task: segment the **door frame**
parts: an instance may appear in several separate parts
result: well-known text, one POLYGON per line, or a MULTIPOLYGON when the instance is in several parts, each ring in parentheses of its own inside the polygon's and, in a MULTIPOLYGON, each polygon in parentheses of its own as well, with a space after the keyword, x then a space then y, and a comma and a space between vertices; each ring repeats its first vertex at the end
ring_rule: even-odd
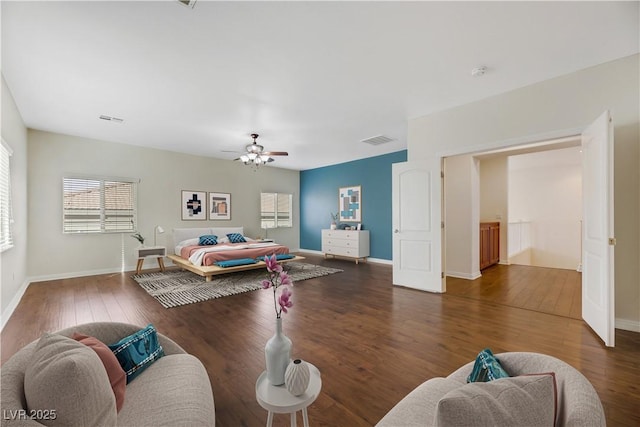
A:
MULTIPOLYGON (((527 152, 524 150, 539 151, 541 147, 550 146, 575 146, 580 145, 581 135, 586 127, 560 130, 541 134, 526 136, 465 147, 443 150, 436 152, 436 157, 440 158, 441 172, 444 172, 444 158, 463 155, 479 155, 493 153, 518 151, 527 152)), ((442 253, 442 273, 446 272, 446 249, 445 244, 446 240, 447 226, 445 223, 442 239, 441 249, 442 253)), ((445 195, 444 188, 441 194, 440 207, 444 221, 444 199, 445 195)), ((446 273, 443 279, 443 288, 446 289, 446 273)), ((445 175, 444 180, 448 179, 445 175)))

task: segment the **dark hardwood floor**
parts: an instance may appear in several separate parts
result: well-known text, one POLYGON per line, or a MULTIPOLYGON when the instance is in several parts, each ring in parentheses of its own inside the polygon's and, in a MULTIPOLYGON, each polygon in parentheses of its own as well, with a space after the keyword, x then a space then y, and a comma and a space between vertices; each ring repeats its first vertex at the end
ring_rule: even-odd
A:
POLYGON ((514 265, 494 265, 483 270, 480 278, 473 280, 469 280, 447 277, 447 294, 453 295, 546 313, 582 320, 581 311, 582 298, 581 289, 581 273, 573 270, 548 268, 513 264, 514 265))
MULTIPOLYGON (((371 263, 359 264, 305 254, 310 262, 342 268, 345 272, 296 283, 293 298, 295 306, 284 317, 284 331, 293 340, 293 355, 315 364, 322 373, 323 384, 320 396, 309 408, 310 424, 316 426, 371 426, 415 386, 432 377, 446 375, 474 358, 479 351, 488 346, 495 353, 510 351, 540 352, 560 358, 580 370, 593 384, 603 402, 609 427, 640 425, 640 334, 617 330, 615 348, 606 348, 581 320, 512 306, 498 296, 511 292, 499 283, 512 284, 525 279, 496 270, 490 286, 465 289, 467 295, 427 293, 391 285, 392 266, 371 263), (496 302, 469 296, 477 291, 496 295, 496 302)), ((255 401, 255 380, 264 368, 264 345, 275 329, 272 293, 261 290, 166 310, 135 283, 129 273, 123 273, 36 283, 29 286, 22 300, 2 332, 2 362, 42 333, 92 321, 122 321, 143 326, 150 322, 205 363, 214 392, 216 409, 216 424, 220 427, 263 426, 267 413, 255 401)), ((290 425, 288 415, 275 415, 274 426, 290 425)), ((546 291, 526 299, 552 300, 546 291)))

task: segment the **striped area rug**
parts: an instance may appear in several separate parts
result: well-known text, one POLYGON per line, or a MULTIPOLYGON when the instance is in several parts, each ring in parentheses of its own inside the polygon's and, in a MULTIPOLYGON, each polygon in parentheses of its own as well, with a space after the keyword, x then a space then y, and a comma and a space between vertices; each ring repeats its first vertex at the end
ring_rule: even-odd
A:
MULTIPOLYGON (((266 276, 266 270, 258 269, 213 276, 211 282, 206 282, 205 278, 187 271, 170 271, 135 275, 131 276, 139 285, 159 302, 165 309, 204 301, 225 296, 233 295, 263 288, 260 283, 266 276)), ((290 262, 282 265, 291 277, 294 283, 300 281, 342 272, 343 270, 299 262, 290 262)))

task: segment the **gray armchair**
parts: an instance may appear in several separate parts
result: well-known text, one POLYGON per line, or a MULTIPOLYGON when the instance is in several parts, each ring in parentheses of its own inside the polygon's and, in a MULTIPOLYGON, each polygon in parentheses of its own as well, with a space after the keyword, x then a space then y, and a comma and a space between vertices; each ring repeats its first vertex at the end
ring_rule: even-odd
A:
MULTIPOLYGON (((126 386, 124 405, 118 413, 108 413, 105 419, 116 422, 107 421, 102 425, 133 426, 215 426, 215 414, 213 394, 207 371, 197 358, 188 354, 176 343, 167 337, 158 333, 158 340, 166 355, 157 360, 126 386)), ((10 414, 2 418, 2 427, 19 426, 43 426, 37 421, 29 418, 30 413, 24 387, 25 372, 31 362, 38 339, 20 350, 3 365, 1 371, 1 408, 3 414, 10 414)), ((100 322, 75 326, 55 333, 69 337, 75 332, 94 337, 106 344, 114 343, 125 337, 134 333, 143 327, 121 323, 100 322)), ((73 421, 73 425, 82 425, 86 423, 79 419, 73 421)), ((61 409, 53 408, 62 419, 61 409)))

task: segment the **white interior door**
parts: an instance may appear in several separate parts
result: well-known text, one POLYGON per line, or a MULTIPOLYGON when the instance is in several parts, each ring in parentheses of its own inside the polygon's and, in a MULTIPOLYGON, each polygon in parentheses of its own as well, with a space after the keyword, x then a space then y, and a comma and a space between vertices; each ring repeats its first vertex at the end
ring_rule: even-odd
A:
POLYGON ((614 346, 615 340, 614 285, 614 258, 613 193, 613 134, 609 111, 606 111, 582 133, 583 171, 583 223, 582 316, 585 321, 603 340, 606 346, 614 346))
POLYGON ((407 162, 392 165, 392 212, 393 234, 393 284, 434 292, 444 292, 444 281, 442 277, 441 206, 441 171, 439 159, 434 158, 427 162, 416 164, 407 162))

